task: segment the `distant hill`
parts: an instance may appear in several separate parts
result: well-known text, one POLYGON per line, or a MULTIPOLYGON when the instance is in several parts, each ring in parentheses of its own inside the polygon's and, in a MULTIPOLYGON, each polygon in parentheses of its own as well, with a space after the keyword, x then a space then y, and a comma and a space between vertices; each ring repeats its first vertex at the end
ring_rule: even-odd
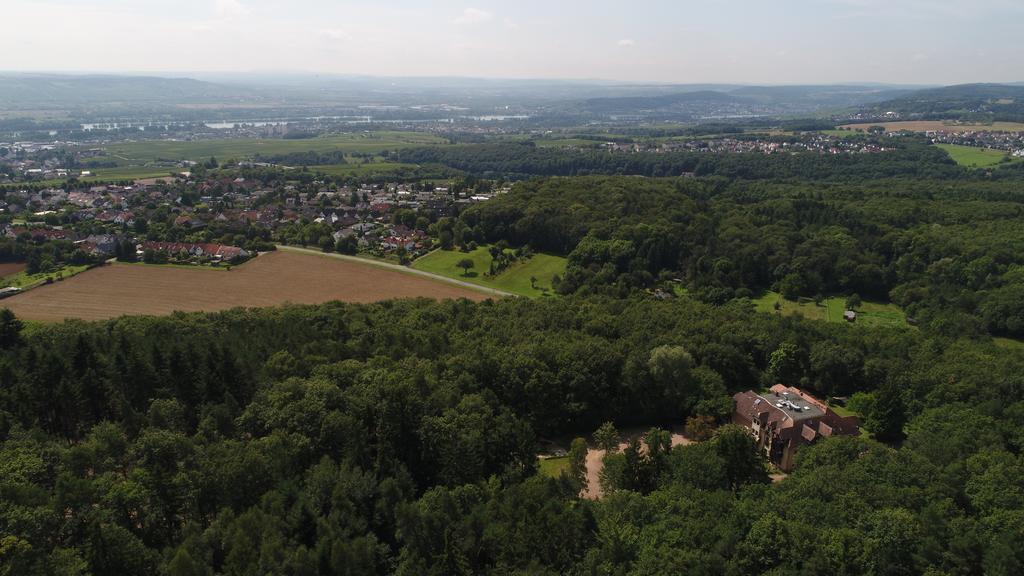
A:
POLYGON ((673 87, 659 87, 655 94, 618 97, 599 97, 564 104, 564 110, 586 114, 607 115, 631 115, 660 119, 693 120, 750 116, 797 115, 824 111, 857 108, 908 94, 911 90, 881 86, 838 85, 802 86, 690 86, 681 85, 673 87))
POLYGON ((964 84, 916 91, 866 108, 867 113, 876 114, 895 113, 904 119, 938 120, 955 119, 977 121, 1024 121, 1024 85, 994 84, 964 84))
POLYGON ((773 118, 805 118, 859 110, 879 117, 892 110, 909 119, 948 119, 1024 121, 1024 85, 978 84, 925 89, 874 84, 844 85, 748 86, 732 84, 651 84, 590 80, 514 80, 463 78, 400 78, 299 74, 208 74, 193 78, 101 74, 87 75, 0 72, 0 120, 31 118, 53 123, 55 117, 86 121, 133 118, 202 121, 219 118, 246 119, 366 114, 369 108, 376 117, 419 120, 464 115, 510 114, 570 125, 581 122, 634 119, 644 121, 710 122, 773 118))
POLYGON ((717 91, 703 90, 699 91, 653 96, 604 97, 587 99, 581 103, 579 111, 600 114, 633 114, 656 111, 703 104, 748 104, 752 101, 717 91))
POLYGON ((752 99, 766 104, 798 106, 817 109, 855 107, 896 98, 911 93, 912 89, 875 85, 799 85, 795 86, 750 86, 738 88, 729 92, 729 94, 752 99))
POLYGON ((41 106, 79 106, 125 104, 135 105, 246 102, 254 102, 263 99, 258 91, 236 86, 228 86, 185 78, 169 78, 134 76, 94 75, 0 74, 0 108, 15 109, 37 108, 41 106))

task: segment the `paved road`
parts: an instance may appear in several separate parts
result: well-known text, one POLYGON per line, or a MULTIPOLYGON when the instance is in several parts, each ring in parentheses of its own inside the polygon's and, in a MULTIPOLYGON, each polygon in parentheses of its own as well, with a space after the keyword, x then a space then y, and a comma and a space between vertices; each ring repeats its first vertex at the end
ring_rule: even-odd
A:
POLYGON ((335 253, 326 253, 318 250, 282 245, 277 245, 278 250, 332 258, 393 270, 398 272, 416 275, 470 289, 487 294, 500 297, 515 296, 511 293, 440 275, 415 269, 409 267, 391 263, 335 253))

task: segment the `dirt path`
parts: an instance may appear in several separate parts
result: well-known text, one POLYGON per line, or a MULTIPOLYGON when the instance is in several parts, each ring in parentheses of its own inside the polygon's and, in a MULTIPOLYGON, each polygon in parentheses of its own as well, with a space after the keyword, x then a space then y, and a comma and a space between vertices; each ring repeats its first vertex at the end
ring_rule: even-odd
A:
MULTIPOLYGON (((584 498, 595 500, 600 499, 603 495, 603 491, 600 485, 600 474, 603 468, 603 459, 606 451, 593 447, 589 447, 586 460, 587 478, 587 488, 580 494, 584 498)), ((647 428, 631 428, 622 432, 623 441, 619 444, 619 451, 625 449, 634 438, 639 439, 651 428, 647 428)), ((671 443, 672 447, 689 445, 695 442, 685 437, 680 426, 671 429, 671 443)))
POLYGON ((334 253, 325 253, 321 251, 312 249, 281 245, 277 245, 278 250, 301 253, 343 260, 388 269, 399 272, 415 275, 477 291, 494 296, 506 297, 515 295, 511 293, 463 281, 401 265, 353 256, 334 253))

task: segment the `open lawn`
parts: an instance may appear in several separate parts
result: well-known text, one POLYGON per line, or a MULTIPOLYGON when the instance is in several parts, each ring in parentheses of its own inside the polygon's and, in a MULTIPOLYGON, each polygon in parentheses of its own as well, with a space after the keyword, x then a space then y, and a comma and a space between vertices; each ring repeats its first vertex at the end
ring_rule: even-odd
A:
POLYGON ((833 129, 834 130, 821 130, 817 132, 819 133, 832 136, 845 137, 850 137, 858 135, 858 133, 853 131, 833 129))
POLYGON ((455 250, 449 251, 437 250, 416 260, 412 268, 532 298, 554 294, 550 284, 554 275, 565 275, 566 258, 543 254, 537 254, 525 262, 518 262, 494 278, 486 276, 492 259, 487 246, 482 246, 473 251, 466 253, 455 250), (474 266, 467 274, 457 266, 458 262, 467 257, 474 262, 474 266), (537 278, 536 287, 531 286, 530 277, 537 278))
MULTIPOLYGON (((845 297, 827 297, 820 306, 811 301, 804 303, 787 300, 777 293, 769 291, 760 297, 753 300, 755 307, 758 312, 787 315, 799 314, 809 319, 831 322, 844 323, 845 297), (781 310, 776 311, 774 307, 777 301, 781 306, 781 310)), ((864 301, 858 311, 857 325, 874 326, 906 327, 906 317, 897 305, 864 301)))
POLYGON ((0 287, 14 287, 26 290, 45 283, 48 278, 57 281, 58 277, 66 280, 71 277, 81 273, 87 270, 88 266, 64 266, 50 272, 42 272, 35 274, 28 274, 24 269, 24 265, 21 265, 21 271, 3 277, 0 281, 0 287))
POLYGON ((192 270, 201 270, 227 272, 237 266, 219 266, 195 264, 183 263, 165 263, 161 264, 153 263, 147 263, 139 261, 133 262, 127 262, 115 261, 110 265, 117 266, 130 266, 148 268, 172 268, 192 270))
POLYGON ((188 160, 199 161, 215 157, 219 160, 250 158, 258 154, 269 155, 311 151, 326 152, 341 150, 346 152, 379 153, 387 150, 445 143, 444 139, 430 134, 414 132, 374 132, 370 133, 356 133, 296 140, 246 138, 198 141, 154 141, 114 144, 107 147, 108 159, 119 161, 127 165, 139 165, 159 160, 188 160))
POLYGON ((580 148, 592 148, 601 146, 602 142, 590 139, 572 138, 563 138, 561 139, 539 139, 535 141, 536 146, 542 148, 567 148, 571 147, 580 148))
POLYGON ((570 464, 570 459, 567 455, 562 457, 539 458, 539 471, 542 475, 553 478, 558 478, 564 472, 568 471, 570 464))
POLYGON ((102 168, 86 169, 93 174, 81 178, 82 181, 88 182, 118 180, 131 180, 161 178, 172 179, 174 174, 183 171, 179 168, 142 166, 124 166, 115 168, 102 168))
POLYGON ((998 164, 1008 158, 1009 154, 1004 151, 967 146, 946 144, 936 144, 935 146, 947 152, 954 161, 963 166, 978 168, 993 166, 998 164))
POLYGON ((883 126, 888 131, 899 131, 903 130, 920 132, 935 131, 958 132, 978 131, 1001 132, 1015 132, 1024 131, 1024 123, 1006 122, 994 122, 990 124, 959 124, 943 121, 898 121, 894 122, 886 122, 851 124, 841 126, 855 131, 866 132, 870 126, 883 126))
POLYGON ((335 300, 350 302, 370 302, 396 298, 427 297, 440 299, 463 298, 481 301, 489 296, 475 290, 367 264, 282 251, 265 254, 228 272, 141 265, 109 265, 0 301, 0 306, 9 308, 21 318, 39 321, 59 321, 70 318, 97 320, 129 315, 163 315, 178 311, 215 311, 238 307, 265 307, 287 303, 312 304, 335 300))
POLYGON ((1024 341, 1002 337, 993 337, 994 344, 999 347, 1004 349, 1018 351, 1024 351, 1024 341))
POLYGON ((414 164, 390 162, 373 162, 371 163, 356 163, 329 165, 310 166, 308 171, 316 173, 318 172, 331 176, 350 176, 367 177, 372 176, 396 174, 403 171, 415 170, 418 166, 414 164))
POLYGON ((829 403, 829 408, 833 410, 835 413, 841 417, 849 417, 853 416, 860 417, 863 415, 853 411, 846 407, 835 403, 829 403))

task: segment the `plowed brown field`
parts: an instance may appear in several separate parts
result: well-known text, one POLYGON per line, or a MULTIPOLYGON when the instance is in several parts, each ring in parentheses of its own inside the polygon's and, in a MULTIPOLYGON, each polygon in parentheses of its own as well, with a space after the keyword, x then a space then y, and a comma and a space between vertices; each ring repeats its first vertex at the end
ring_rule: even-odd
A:
POLYGON ((0 278, 2 278, 16 274, 17 274, 25 270, 26 266, 22 263, 0 263, 0 278))
POLYGON ((19 318, 41 321, 58 321, 70 318, 97 320, 129 315, 163 315, 178 311, 215 311, 238 307, 266 307, 285 303, 312 304, 335 300, 360 303, 411 297, 487 299, 487 295, 470 289, 412 275, 360 263, 287 252, 272 252, 229 271, 118 264, 107 265, 46 286, 0 301, 0 306, 10 308, 19 318))

